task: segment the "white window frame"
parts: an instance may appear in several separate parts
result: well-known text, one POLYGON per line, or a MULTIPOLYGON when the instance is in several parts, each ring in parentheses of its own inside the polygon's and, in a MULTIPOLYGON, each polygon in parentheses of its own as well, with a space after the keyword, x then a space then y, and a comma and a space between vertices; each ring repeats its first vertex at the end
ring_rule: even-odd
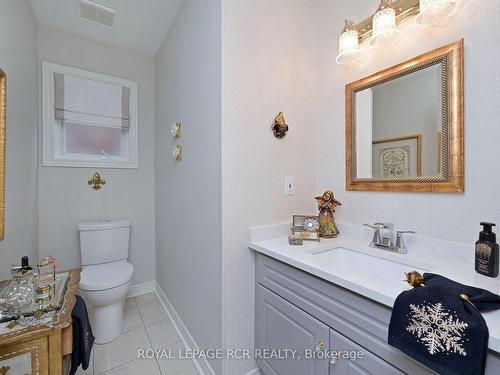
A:
MULTIPOLYGON (((137 83, 132 81, 122 79, 111 76, 65 66, 47 62, 42 62, 42 100, 43 122, 42 149, 43 147, 43 166, 54 167, 76 167, 99 168, 138 168, 138 139, 137 106, 137 83), (61 124, 55 119, 54 112, 54 73, 59 73, 76 77, 98 81, 124 87, 130 88, 130 126, 128 133, 126 145, 122 143, 122 150, 128 151, 128 159, 101 156, 85 155, 76 155, 61 157, 61 155, 57 155, 57 149, 61 149, 63 142, 61 124), (55 145, 59 141, 59 148, 55 145)), ((124 142, 124 136, 121 141, 124 142)))

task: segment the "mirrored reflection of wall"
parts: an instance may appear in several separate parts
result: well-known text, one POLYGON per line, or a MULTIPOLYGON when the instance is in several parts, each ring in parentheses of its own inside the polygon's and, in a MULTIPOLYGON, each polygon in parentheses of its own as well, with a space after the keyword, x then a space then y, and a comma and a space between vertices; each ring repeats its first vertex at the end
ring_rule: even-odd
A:
POLYGON ((439 174, 440 135, 442 131, 441 106, 441 69, 439 65, 436 65, 361 91, 356 94, 356 148, 357 178, 364 178, 431 176, 435 176, 439 174), (383 167, 392 164, 386 160, 394 160, 393 164, 399 164, 399 171, 388 172, 383 167))
MULTIPOLYGON (((380 141, 388 139, 421 136, 421 145, 420 162, 412 160, 412 163, 421 165, 421 176, 434 176, 439 174, 438 167, 438 135, 441 131, 441 70, 439 64, 431 67, 383 84, 373 88, 373 141, 380 141)), ((410 176, 420 175, 411 172, 410 176)), ((373 163, 377 163, 378 159, 374 158, 373 163)))

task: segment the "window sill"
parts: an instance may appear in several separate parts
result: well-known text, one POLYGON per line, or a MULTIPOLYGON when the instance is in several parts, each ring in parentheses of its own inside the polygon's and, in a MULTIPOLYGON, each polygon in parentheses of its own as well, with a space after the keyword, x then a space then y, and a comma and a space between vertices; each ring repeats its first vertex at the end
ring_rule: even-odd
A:
POLYGON ((93 160, 59 160, 44 160, 42 167, 66 167, 89 168, 98 168, 121 169, 138 169, 138 161, 131 161, 101 160, 97 161, 93 160))

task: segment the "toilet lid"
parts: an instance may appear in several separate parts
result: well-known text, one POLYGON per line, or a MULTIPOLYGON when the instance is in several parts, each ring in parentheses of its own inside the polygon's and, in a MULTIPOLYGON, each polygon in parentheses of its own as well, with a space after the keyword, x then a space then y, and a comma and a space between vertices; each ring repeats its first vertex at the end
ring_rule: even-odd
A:
POLYGON ((89 266, 82 270, 79 287, 83 290, 89 291, 104 290, 114 288, 122 285, 130 281, 133 275, 133 266, 127 262, 120 262, 118 263, 110 263, 106 264, 89 266))

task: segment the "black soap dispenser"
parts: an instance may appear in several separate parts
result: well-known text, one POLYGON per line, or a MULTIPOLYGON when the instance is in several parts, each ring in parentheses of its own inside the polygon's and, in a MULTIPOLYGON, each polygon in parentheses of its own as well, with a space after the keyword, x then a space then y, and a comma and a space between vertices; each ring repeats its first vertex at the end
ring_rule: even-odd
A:
POLYGON ((493 223, 481 222, 484 230, 480 232, 479 239, 476 243, 475 252, 475 270, 480 274, 491 277, 497 277, 499 273, 499 246, 496 242, 496 234, 492 231, 492 227, 497 225, 493 223))

